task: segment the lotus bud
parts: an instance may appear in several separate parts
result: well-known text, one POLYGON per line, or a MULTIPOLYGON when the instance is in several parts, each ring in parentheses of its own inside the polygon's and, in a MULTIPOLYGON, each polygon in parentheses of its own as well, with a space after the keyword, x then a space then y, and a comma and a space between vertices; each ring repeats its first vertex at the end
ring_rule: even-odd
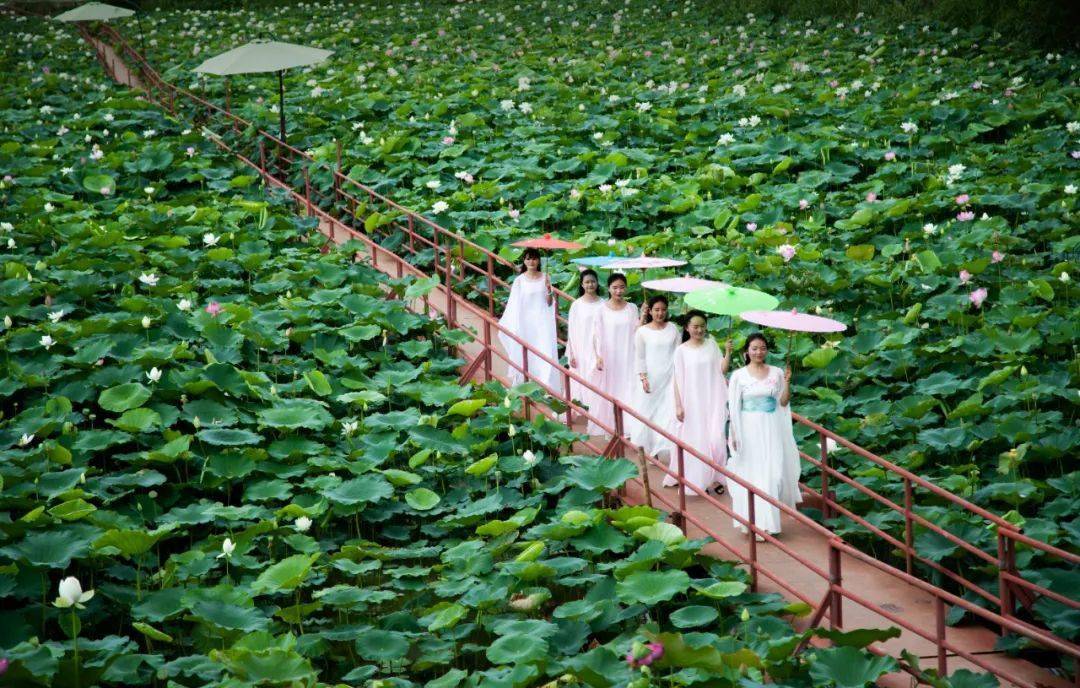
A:
POLYGON ((54 606, 61 608, 84 608, 83 603, 89 601, 94 595, 94 590, 83 591, 80 581, 75 576, 69 576, 60 582, 58 588, 58 596, 54 602, 54 606))
POLYGON ((230 558, 235 549, 235 543, 229 538, 225 538, 222 544, 222 552, 215 558, 230 558))
POLYGON ((141 321, 142 327, 145 329, 149 328, 153 322, 149 316, 144 316, 141 321))
POLYGON ((750 618, 750 614, 747 608, 743 608, 740 616, 740 620, 744 622, 748 621, 750 618))
POLYGON ((1028 373, 1028 369, 1027 371, 1026 366, 1022 365, 1020 369, 1020 372, 1021 376, 1026 376, 1028 373))
POLYGON ((201 428, 201 421, 199 417, 195 416, 192 421, 193 426, 197 429, 201 428))
POLYGON ((504 407, 508 409, 511 408, 512 403, 510 397, 506 396, 503 403, 504 407))
POLYGON ((510 424, 508 428, 508 434, 511 438, 515 437, 517 433, 514 425, 510 424))
POLYGON ((13 323, 12 319, 9 315, 5 315, 4 319, 3 323, 4 321, 5 328, 11 328, 13 323))

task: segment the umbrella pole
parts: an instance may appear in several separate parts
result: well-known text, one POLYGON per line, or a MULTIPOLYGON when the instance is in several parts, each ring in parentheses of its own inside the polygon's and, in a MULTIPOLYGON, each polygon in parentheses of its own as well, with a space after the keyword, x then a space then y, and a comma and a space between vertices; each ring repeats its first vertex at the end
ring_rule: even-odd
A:
POLYGON ((280 138, 283 144, 286 142, 285 107, 284 102, 285 93, 284 91, 283 70, 278 70, 279 88, 279 116, 280 138))
POLYGON ((787 356, 786 367, 790 367, 790 363, 793 343, 794 331, 789 331, 789 340, 787 350, 787 356))

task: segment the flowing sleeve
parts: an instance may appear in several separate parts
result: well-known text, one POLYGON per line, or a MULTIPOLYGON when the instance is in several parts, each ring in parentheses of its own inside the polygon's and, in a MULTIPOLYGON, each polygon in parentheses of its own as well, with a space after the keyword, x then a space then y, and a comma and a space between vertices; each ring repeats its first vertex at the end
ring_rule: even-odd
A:
MULTIPOLYGON (((500 326, 506 330, 520 336, 521 329, 520 325, 522 312, 522 287, 519 276, 514 279, 511 286, 510 294, 507 300, 505 309, 499 321, 500 326)), ((504 349, 511 360, 520 364, 522 357, 521 347, 511 338, 500 332, 499 337, 504 349)))
POLYGON ((638 375, 643 374, 647 374, 646 347, 645 338, 646 336, 644 332, 645 326, 641 326, 637 328, 634 336, 635 346, 634 358, 636 363, 635 368, 638 375))
POLYGON ((581 336, 578 331, 581 327, 581 315, 579 305, 579 301, 575 300, 571 305, 568 311, 567 322, 567 332, 565 352, 566 356, 570 360, 576 359, 574 343, 575 338, 581 336))
POLYGON ((685 379, 684 370, 684 350, 682 346, 677 346, 674 353, 673 372, 673 397, 676 409, 682 404, 684 379, 685 379))
POLYGON ((741 417, 740 410, 742 391, 741 380, 743 367, 733 372, 730 377, 727 387, 728 409, 728 415, 731 426, 731 433, 729 433, 729 440, 730 448, 733 453, 736 451, 734 443, 737 439, 741 441, 742 437, 741 430, 741 417))
MULTIPOLYGON (((779 495, 780 500, 792 506, 802 501, 801 491, 799 487, 799 479, 801 475, 801 462, 797 445, 794 438, 791 399, 786 406, 777 405, 776 426, 784 452, 781 481, 779 495)), ((776 393, 777 399, 782 392, 783 376, 783 370, 774 366, 771 371, 778 376, 779 382, 776 387, 776 393)))
POLYGON ((603 310, 607 306, 601 305, 600 310, 594 318, 593 331, 591 337, 594 355, 598 358, 602 357, 602 353, 604 341, 604 315, 603 310))
POLYGON ((722 427, 728 413, 728 387, 727 382, 721 368, 723 357, 722 353, 715 339, 712 339, 712 347, 715 360, 715 366, 714 373, 716 377, 716 386, 717 392, 716 407, 720 412, 722 416, 720 423, 722 427))

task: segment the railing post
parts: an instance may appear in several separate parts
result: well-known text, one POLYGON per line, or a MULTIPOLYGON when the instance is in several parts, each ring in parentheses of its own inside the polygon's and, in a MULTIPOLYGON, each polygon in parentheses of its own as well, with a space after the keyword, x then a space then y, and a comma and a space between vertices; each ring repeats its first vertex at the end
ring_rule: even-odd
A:
POLYGON ((335 201, 337 201, 340 195, 340 178, 342 175, 342 143, 339 138, 336 142, 336 164, 335 171, 333 175, 333 186, 335 201))
MULTIPOLYGON (((521 347, 522 357, 522 364, 523 382, 530 382, 529 369, 529 351, 523 346, 521 347)), ((523 408, 526 421, 531 421, 531 407, 529 401, 529 397, 525 395, 523 408)))
POLYGON ((266 167, 266 160, 265 139, 260 137, 259 142, 260 175, 261 175, 264 186, 267 184, 267 179, 268 173, 266 167))
POLYGON ((564 385, 563 389, 565 401, 567 405, 567 409, 565 415, 565 421, 568 429, 572 429, 573 423, 572 405, 573 401, 571 390, 571 377, 568 369, 564 368, 563 371, 563 381, 564 385))
POLYGON ((748 524, 751 576, 751 592, 757 592, 758 586, 758 580, 756 514, 756 495, 754 491, 748 489, 748 524))
MULTIPOLYGON (((1010 618, 1015 615, 1014 602, 1010 583, 1004 574, 1012 571, 1011 561, 1013 552, 1011 546, 1012 540, 1006 537, 999 526, 997 532, 998 566, 999 570, 998 575, 1000 615, 1006 618, 1010 618)), ((1008 630, 1002 626, 1001 632, 1003 636, 1007 634, 1008 630)))
POLYGON ((495 314, 494 291, 494 265, 492 253, 487 253, 487 273, 486 277, 487 281, 488 313, 493 316, 495 314))
POLYGON ((820 455, 821 469, 820 467, 821 482, 822 510, 823 520, 827 521, 832 517, 831 500, 829 489, 828 471, 829 467, 829 458, 827 442, 827 438, 824 432, 819 432, 820 455))
POLYGON ((841 552, 835 545, 835 540, 829 540, 829 568, 830 600, 830 628, 834 630, 841 629, 843 625, 842 607, 843 596, 837 587, 843 584, 842 573, 841 552))
POLYGON ((408 235, 409 249, 411 254, 415 254, 416 252, 414 244, 414 238, 415 234, 414 225, 414 217, 412 213, 407 214, 408 222, 408 235))
POLYGON ((313 215, 312 211, 311 188, 309 174, 309 170, 306 164, 303 169, 304 187, 305 200, 307 215, 309 216, 313 215))
POLYGON ((686 507, 685 476, 685 459, 684 448, 680 442, 676 448, 678 480, 679 510, 677 516, 678 521, 677 525, 682 529, 684 536, 687 532, 686 507))
POLYGON ((906 571, 909 575, 913 575, 913 523, 912 518, 913 496, 912 484, 909 478, 905 476, 903 480, 904 488, 904 510, 905 532, 905 553, 906 571))
POLYGON ((491 324, 489 320, 485 319, 483 328, 484 344, 484 368, 485 382, 489 382, 492 378, 492 369, 493 365, 492 350, 491 324))
POLYGON ((625 458, 624 426, 624 419, 622 407, 617 402, 614 406, 615 415, 614 416, 615 434, 618 440, 618 456, 625 458))
POLYGON ((946 631, 945 616, 945 609, 944 600, 939 595, 935 595, 936 638, 937 648, 937 669, 939 677, 947 677, 947 652, 945 646, 945 635, 946 631))

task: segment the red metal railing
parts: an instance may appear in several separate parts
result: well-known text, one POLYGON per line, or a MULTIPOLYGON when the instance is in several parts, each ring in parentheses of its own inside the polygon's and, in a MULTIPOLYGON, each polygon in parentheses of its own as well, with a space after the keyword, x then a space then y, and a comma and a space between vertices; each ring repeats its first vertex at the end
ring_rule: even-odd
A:
MULTIPOLYGON (((463 377, 507 382, 492 365, 497 358, 529 379, 529 359, 539 360, 560 370, 564 389, 554 390, 532 379, 565 409, 563 422, 572 429, 574 414, 590 420, 613 436, 603 448, 586 439, 585 446, 604 456, 625 455, 628 444, 621 434, 627 413, 675 445, 677 471, 650 457, 650 464, 677 480, 677 502, 656 490, 650 496, 669 508, 674 520, 686 531, 691 524, 747 565, 754 590, 760 575, 814 608, 813 625, 828 617, 832 626, 841 627, 844 598, 859 604, 885 620, 935 643, 941 671, 950 652, 1018 686, 1033 684, 956 646, 945 635, 944 604, 959 606, 984 622, 1023 636, 1080 663, 1080 647, 1015 616, 1016 597, 1029 603, 1039 594, 1079 610, 1080 603, 1024 579, 1016 569, 1015 556, 1018 545, 1075 566, 1080 557, 1028 537, 1003 519, 860 447, 795 413, 794 418, 819 436, 820 458, 801 453, 804 459, 818 468, 822 490, 803 489, 819 497, 826 518, 842 514, 904 553, 906 573, 856 549, 806 515, 764 493, 718 465, 626 405, 596 389, 591 391, 615 410, 614 427, 609 427, 570 397, 570 380, 591 388, 591 383, 499 326, 495 290, 509 285, 496 272, 514 270, 511 262, 413 212, 341 173, 340 146, 335 166, 322 163, 217 105, 166 81, 111 27, 103 26, 100 33, 122 53, 121 62, 134 65, 148 96, 174 114, 183 109, 196 120, 205 120, 207 136, 257 171, 268 185, 282 189, 322 222, 322 230, 336 241, 344 237, 360 241, 370 251, 372 263, 399 274, 426 276, 423 270, 378 243, 352 224, 374 204, 397 216, 380 233, 403 239, 401 245, 417 260, 431 250, 431 271, 440 279, 433 298, 424 297, 422 309, 445 317, 449 325, 470 332, 474 354, 461 347, 469 363, 463 377), (859 560, 936 598, 937 624, 933 631, 915 625, 870 602, 843 585, 841 553, 859 560), (759 562, 755 538, 751 537, 746 555, 687 509, 687 489, 705 503, 732 517, 829 586, 824 598, 815 601, 759 562), (913 492, 917 488, 983 519, 997 531, 998 550, 996 558, 916 513, 913 492), (999 595, 914 551, 913 535, 916 527, 936 533, 998 571, 999 595), (829 545, 827 571, 753 524, 758 499, 775 507, 821 536, 829 545), (901 505, 859 483, 829 463, 828 438, 902 481, 905 501, 901 505), (688 453, 749 491, 748 516, 743 517, 683 478, 683 463, 688 453), (905 534, 902 542, 835 500, 829 483, 842 482, 903 517, 905 534), (999 607, 997 614, 913 575, 916 561, 999 607), (509 337, 529 353, 522 362, 511 360, 496 344, 494 333, 509 337), (312 171, 329 174, 328 189, 312 183, 312 171), (226 125, 215 131, 209 125, 215 118, 226 125)), ((116 59, 83 28, 105 67, 115 74, 116 59)), ((552 408, 525 398, 523 411, 527 419, 535 411, 559 420, 552 408)), ((559 291, 561 302, 573 298, 559 291)))

